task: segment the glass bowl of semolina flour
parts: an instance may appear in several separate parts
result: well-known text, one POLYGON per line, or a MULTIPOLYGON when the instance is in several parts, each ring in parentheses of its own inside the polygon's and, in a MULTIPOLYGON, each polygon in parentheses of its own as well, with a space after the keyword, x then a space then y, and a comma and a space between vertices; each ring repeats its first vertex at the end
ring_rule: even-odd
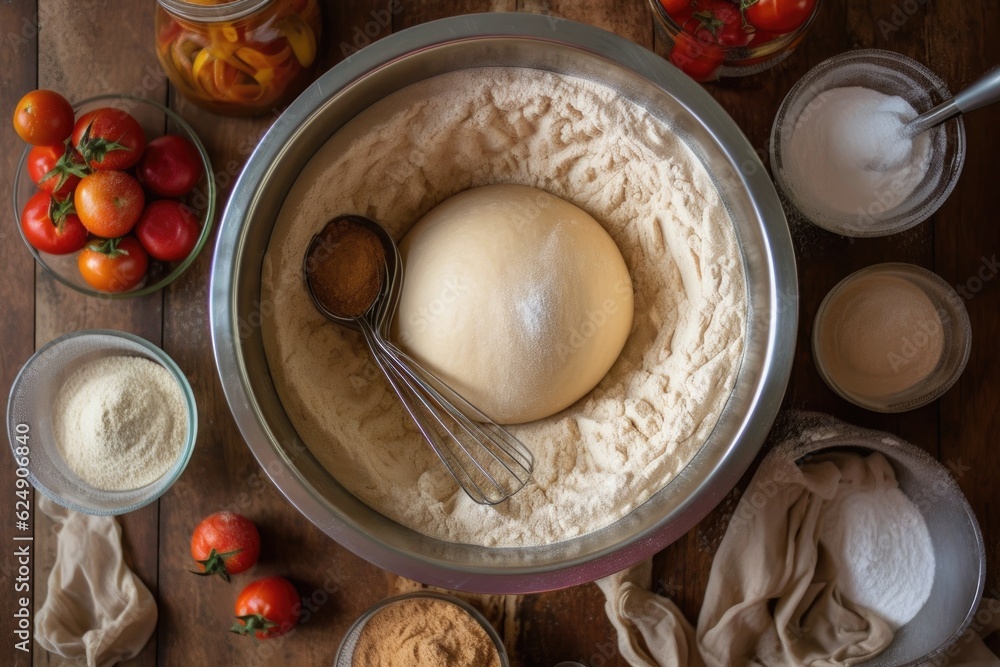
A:
POLYGON ((24 366, 13 384, 7 414, 7 428, 18 475, 61 506, 87 514, 110 515, 125 514, 156 500, 178 479, 192 455, 197 431, 197 412, 191 387, 176 363, 164 351, 138 336, 111 330, 88 330, 65 335, 40 348, 24 366))

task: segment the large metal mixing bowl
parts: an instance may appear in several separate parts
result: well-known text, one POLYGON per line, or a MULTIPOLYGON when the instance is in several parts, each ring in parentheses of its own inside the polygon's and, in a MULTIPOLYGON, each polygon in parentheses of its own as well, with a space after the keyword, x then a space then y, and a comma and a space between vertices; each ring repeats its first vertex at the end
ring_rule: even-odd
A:
POLYGON ((647 558, 686 533, 732 489, 759 449, 777 411, 788 380, 794 350, 797 318, 797 288, 793 252, 786 222, 775 191, 753 149, 729 116, 696 84, 650 51, 597 28, 545 16, 525 14, 482 14, 452 18, 417 26, 386 38, 346 59, 321 77, 283 113, 256 148, 235 185, 221 223, 212 271, 211 316, 216 361, 228 402, 245 440, 275 485, 312 522, 348 549, 381 567, 431 585, 480 592, 537 592, 594 580, 647 558), (487 548, 433 540, 387 519, 347 492, 310 454, 288 419, 270 378, 259 326, 269 307, 260 301, 262 259, 285 195, 315 151, 349 120, 381 98, 416 81, 451 71, 480 66, 517 66, 574 75, 606 84, 669 124, 697 154, 715 180, 734 221, 745 264, 750 304, 745 355, 731 398, 710 438, 682 473, 648 501, 606 529, 552 545, 526 548, 487 548))

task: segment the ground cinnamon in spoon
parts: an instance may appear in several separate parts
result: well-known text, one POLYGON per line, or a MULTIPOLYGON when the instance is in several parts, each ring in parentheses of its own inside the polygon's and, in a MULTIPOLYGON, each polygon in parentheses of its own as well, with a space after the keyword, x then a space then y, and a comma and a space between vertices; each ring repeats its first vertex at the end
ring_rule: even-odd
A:
POLYGON ((489 636, 474 618, 460 607, 444 600, 429 598, 411 598, 392 603, 379 611, 365 624, 354 650, 351 667, 501 667, 498 652, 489 636))
POLYGON ((385 251, 379 238, 375 233, 349 218, 340 218, 329 223, 320 233, 318 242, 311 250, 306 262, 306 277, 316 298, 334 315, 347 318, 360 317, 369 309, 381 290, 385 276, 385 251))

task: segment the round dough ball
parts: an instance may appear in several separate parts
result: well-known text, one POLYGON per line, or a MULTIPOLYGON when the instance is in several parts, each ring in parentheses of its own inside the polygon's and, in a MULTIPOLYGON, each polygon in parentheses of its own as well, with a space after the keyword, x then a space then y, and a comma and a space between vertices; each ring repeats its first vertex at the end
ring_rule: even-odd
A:
POLYGON ((614 241, 597 221, 578 207, 538 189, 517 185, 494 185, 471 189, 452 197, 426 214, 405 237, 400 245, 405 267, 405 278, 395 324, 395 337, 405 350, 499 424, 523 423, 551 416, 585 395, 601 380, 619 356, 631 328, 633 313, 633 289, 627 267, 614 241))

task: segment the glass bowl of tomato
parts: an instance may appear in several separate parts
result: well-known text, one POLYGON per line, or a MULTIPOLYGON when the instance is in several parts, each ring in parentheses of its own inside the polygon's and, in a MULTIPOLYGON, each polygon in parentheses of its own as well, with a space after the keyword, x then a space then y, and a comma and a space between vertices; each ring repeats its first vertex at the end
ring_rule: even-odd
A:
POLYGON ((102 95, 74 104, 74 130, 65 145, 27 146, 19 163, 13 187, 12 201, 20 235, 38 264, 56 280, 86 295, 112 299, 136 297, 153 293, 172 283, 192 264, 210 237, 216 206, 217 189, 208 153, 192 127, 178 114, 153 100, 125 95, 102 95), (93 154, 84 159, 74 147, 85 124, 96 133, 100 123, 90 114, 109 109, 117 117, 126 112, 135 122, 109 126, 115 134, 102 144, 107 170, 90 170, 93 154), (112 213, 108 218, 109 202, 124 200, 139 219, 126 227, 119 226, 112 213), (80 170, 60 182, 57 177, 38 183, 61 157, 75 166, 68 171, 80 170), (116 163, 126 151, 113 148, 116 141, 139 152, 134 161, 116 163), (100 218, 101 227, 80 224, 81 203, 93 218, 100 218))
POLYGON ((789 56, 800 43, 816 17, 822 0, 649 0, 658 27, 668 44, 670 62, 697 81, 704 82, 724 77, 748 76, 765 71, 789 56))

